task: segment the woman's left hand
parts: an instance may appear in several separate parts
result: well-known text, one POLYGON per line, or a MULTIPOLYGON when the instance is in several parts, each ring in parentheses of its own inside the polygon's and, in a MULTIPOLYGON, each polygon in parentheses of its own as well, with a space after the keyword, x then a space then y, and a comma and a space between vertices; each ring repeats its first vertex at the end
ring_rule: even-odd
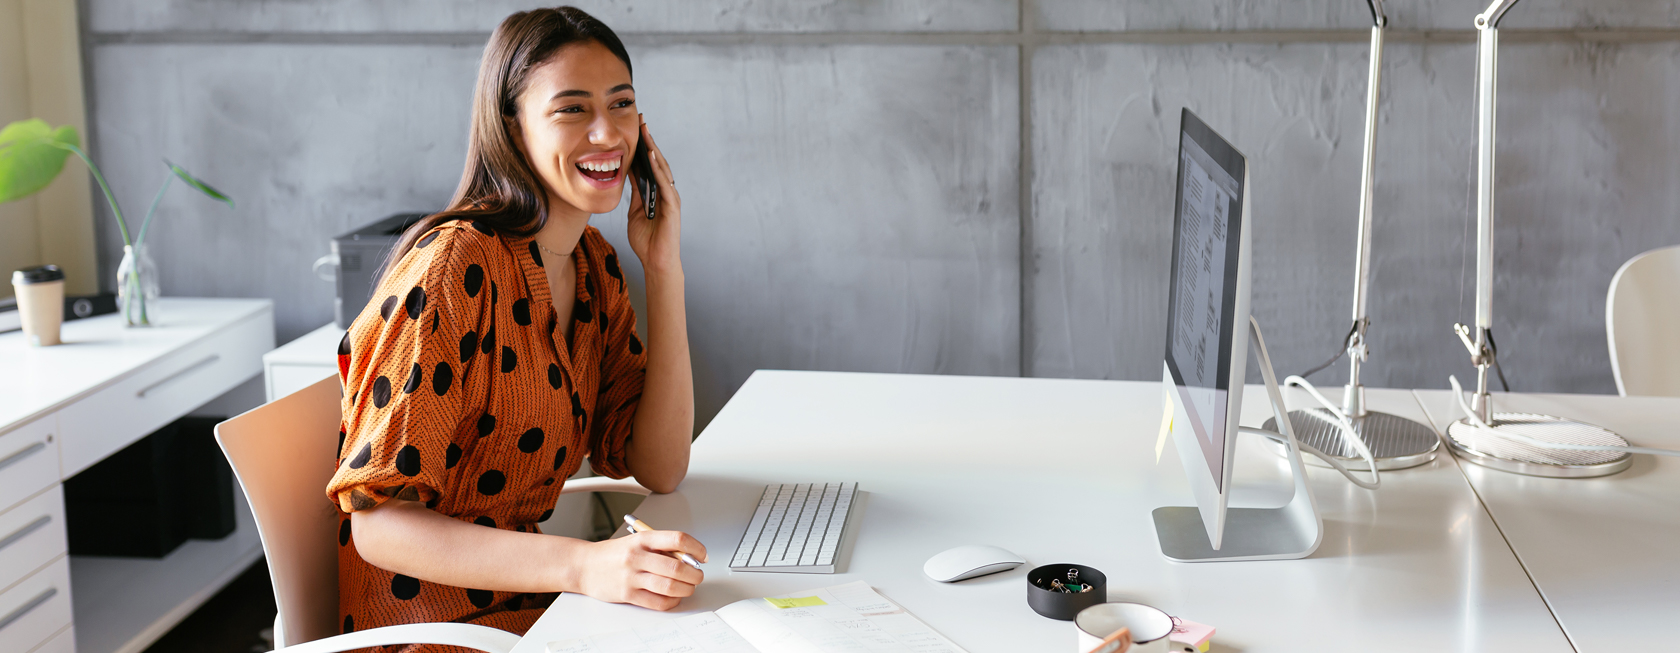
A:
POLYGON ((681 203, 668 162, 652 138, 644 119, 640 126, 640 138, 646 142, 649 155, 649 162, 655 178, 658 192, 655 209, 655 217, 651 220, 646 217, 647 213, 635 175, 628 176, 633 186, 628 216, 627 235, 630 246, 639 258, 648 274, 680 271, 681 203))

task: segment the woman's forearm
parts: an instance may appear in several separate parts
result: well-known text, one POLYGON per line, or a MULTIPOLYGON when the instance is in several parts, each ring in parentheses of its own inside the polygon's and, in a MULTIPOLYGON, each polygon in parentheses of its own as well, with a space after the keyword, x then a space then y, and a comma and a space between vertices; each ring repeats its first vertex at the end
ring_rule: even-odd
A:
POLYGON ((650 490, 662 493, 674 491, 687 472, 694 420, 692 373, 687 332, 683 274, 679 265, 672 270, 648 270, 646 278, 648 319, 647 358, 642 397, 635 416, 633 436, 628 446, 627 463, 635 479, 650 490))
POLYGON ((415 501, 392 500, 374 509, 352 512, 352 531, 358 553, 372 565, 388 571, 449 586, 513 592, 580 591, 579 578, 591 543, 576 539, 496 529, 460 521, 438 513, 415 501))

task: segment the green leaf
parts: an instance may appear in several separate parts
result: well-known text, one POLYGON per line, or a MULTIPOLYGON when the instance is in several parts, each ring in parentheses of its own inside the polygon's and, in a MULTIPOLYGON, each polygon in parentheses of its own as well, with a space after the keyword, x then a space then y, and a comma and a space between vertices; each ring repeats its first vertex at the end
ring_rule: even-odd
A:
POLYGON ((184 169, 166 159, 164 162, 179 179, 213 199, 226 203, 231 208, 235 206, 232 199, 204 182, 194 177, 184 169))
POLYGON ((71 151, 64 146, 79 146, 79 137, 74 127, 64 126, 54 129, 47 123, 38 119, 29 119, 11 123, 0 131, 0 203, 21 199, 41 190, 51 183, 62 170, 71 151))

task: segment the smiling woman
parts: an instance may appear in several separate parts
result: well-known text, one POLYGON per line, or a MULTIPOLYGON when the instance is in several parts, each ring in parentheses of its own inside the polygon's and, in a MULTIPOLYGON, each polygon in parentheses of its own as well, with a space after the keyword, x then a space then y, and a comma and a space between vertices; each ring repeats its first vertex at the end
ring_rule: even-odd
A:
POLYGON ((610 28, 578 9, 564 7, 513 14, 493 34, 481 61, 464 175, 447 211, 429 216, 407 231, 394 250, 371 301, 351 325, 338 353, 345 398, 338 469, 325 492, 344 515, 339 535, 340 609, 344 631, 406 623, 458 621, 525 632, 560 590, 659 609, 671 609, 703 579, 700 571, 670 556, 680 551, 705 560, 705 548, 685 533, 653 531, 598 543, 545 535, 535 525, 549 516, 562 486, 587 458, 596 472, 616 478, 631 476, 652 491, 672 492, 686 474, 693 423, 693 401, 680 254, 681 205, 667 165, 636 108, 629 55, 610 28), (660 198, 650 215, 639 193, 633 194, 627 238, 645 270, 649 333, 641 337, 617 254, 589 223, 593 215, 613 211, 623 199, 626 174, 641 147, 660 198))

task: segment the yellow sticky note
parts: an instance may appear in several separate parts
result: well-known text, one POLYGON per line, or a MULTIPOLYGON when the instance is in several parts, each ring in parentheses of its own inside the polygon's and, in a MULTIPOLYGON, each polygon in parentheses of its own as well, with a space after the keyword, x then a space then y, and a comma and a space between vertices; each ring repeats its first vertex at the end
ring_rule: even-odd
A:
POLYGON ((1171 396, 1164 391, 1165 403, 1163 416, 1158 436, 1157 442, 1155 446, 1156 462, 1158 464, 1166 443, 1168 436, 1171 431, 1173 422, 1173 405, 1171 396))
POLYGON ((783 609, 799 607, 807 607, 827 605, 822 599, 816 596, 810 596, 808 597, 784 598, 765 598, 765 600, 778 609, 783 609))

